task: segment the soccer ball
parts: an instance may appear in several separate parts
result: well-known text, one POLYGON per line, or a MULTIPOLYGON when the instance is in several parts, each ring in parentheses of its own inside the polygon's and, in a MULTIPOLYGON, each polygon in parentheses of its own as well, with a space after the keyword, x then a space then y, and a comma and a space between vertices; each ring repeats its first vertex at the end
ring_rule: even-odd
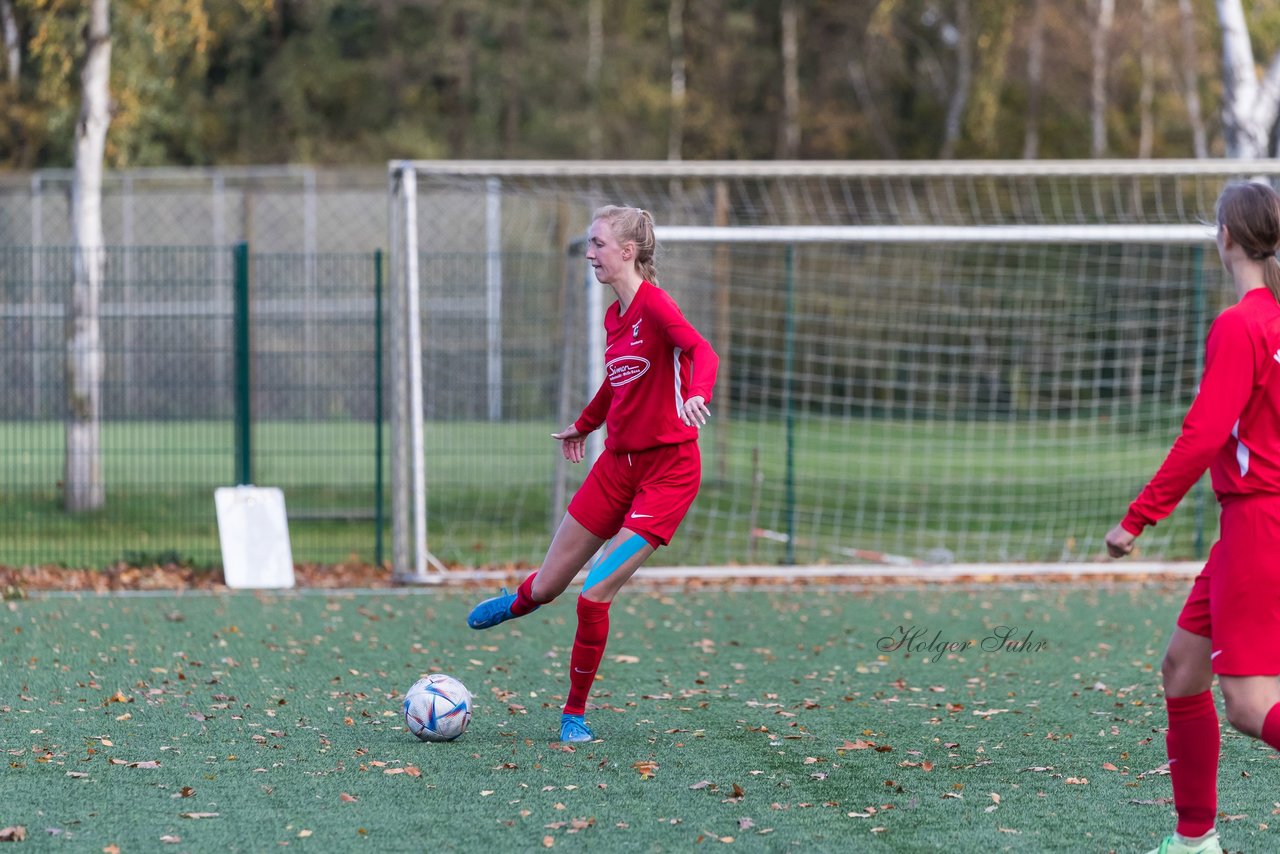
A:
POLYGON ((454 677, 441 673, 433 673, 420 679, 407 691, 403 703, 404 716, 408 729, 421 740, 438 742, 454 740, 464 733, 471 719, 472 695, 464 685, 454 677))

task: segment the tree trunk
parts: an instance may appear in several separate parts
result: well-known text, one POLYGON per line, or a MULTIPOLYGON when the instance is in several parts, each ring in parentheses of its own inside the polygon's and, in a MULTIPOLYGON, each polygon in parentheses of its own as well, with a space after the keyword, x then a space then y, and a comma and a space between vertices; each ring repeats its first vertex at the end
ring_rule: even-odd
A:
POLYGON ((778 159, 787 160, 796 159, 799 154, 801 136, 800 119, 800 89, 798 67, 798 12, 796 0, 783 0, 781 8, 781 39, 783 114, 779 137, 778 159))
POLYGON ((1198 74, 1199 56, 1195 38, 1195 21, 1190 0, 1179 0, 1179 10, 1183 44, 1182 69, 1182 81, 1189 122, 1193 138, 1193 150, 1196 158, 1203 159, 1208 157, 1207 137, 1200 103, 1198 74))
POLYGON ((871 81, 859 59, 854 58, 849 60, 847 66, 848 74, 861 110, 865 117, 872 135, 885 158, 890 160, 898 159, 899 155, 892 137, 886 128, 876 102, 876 93, 873 91, 871 81))
POLYGON ((1044 51, 1044 10, 1045 0, 1034 0, 1028 45, 1027 72, 1028 95, 1023 150, 1022 155, 1024 159, 1037 159, 1039 152, 1039 130, 1043 81, 1044 51))
POLYGON ((1140 82, 1139 105, 1140 128, 1138 154, 1139 159, 1149 159, 1152 155, 1154 140, 1154 119, 1153 115, 1154 87, 1155 8, 1155 0, 1142 0, 1141 15, 1140 82))
POLYGON ((603 132, 600 105, 604 44, 603 27, 603 0, 589 0, 587 12, 588 16, 588 28, 586 82, 590 110, 588 140, 588 156, 592 159, 600 159, 604 156, 603 132))
POLYGON ((1253 159, 1267 156, 1269 139, 1280 109, 1280 52, 1273 58, 1261 83, 1258 78, 1253 53, 1241 0, 1216 0, 1223 41, 1223 118, 1227 157, 1253 159))
POLYGON ((970 0, 956 0, 956 26, 957 32, 955 84, 951 94, 944 126, 944 137, 939 156, 943 159, 952 159, 955 155, 955 149, 958 142, 972 83, 973 71, 973 41, 970 0))
POLYGON ((101 195, 105 142, 109 121, 109 84, 111 41, 108 0, 92 0, 87 35, 87 53, 82 75, 82 105, 75 133, 75 163, 72 196, 72 227, 75 250, 75 275, 66 325, 68 411, 66 433, 65 507, 73 512, 97 509, 103 506, 105 494, 101 470, 100 442, 102 363, 99 311, 105 266, 101 195))
POLYGON ((686 90, 684 32, 684 18, 685 0, 671 0, 669 8, 668 26, 671 55, 671 82, 670 86, 671 114, 669 126, 667 159, 673 161, 682 161, 683 137, 686 90))
POLYGON ((2 27, 6 54, 6 65, 7 79, 14 84, 18 84, 21 68, 21 50, 20 37, 12 0, 0 0, 0 27, 2 27))
POLYGON ((1091 155, 1095 158, 1105 157, 1107 151, 1106 119, 1107 115, 1107 82, 1109 59, 1109 37, 1114 18, 1114 0, 1093 0, 1094 16, 1091 44, 1092 50, 1091 121, 1091 155))

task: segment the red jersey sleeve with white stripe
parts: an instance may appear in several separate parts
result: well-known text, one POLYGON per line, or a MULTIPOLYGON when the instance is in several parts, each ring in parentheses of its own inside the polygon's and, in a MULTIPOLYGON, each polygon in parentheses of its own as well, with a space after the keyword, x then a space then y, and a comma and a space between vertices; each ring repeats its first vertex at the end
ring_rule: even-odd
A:
POLYGON ((1205 372, 1196 398, 1183 420, 1182 430, 1160 468, 1131 505, 1121 525, 1135 536, 1168 515, 1208 467, 1216 497, 1224 503, 1243 495, 1280 493, 1280 307, 1266 288, 1249 291, 1239 303, 1223 312, 1212 324, 1206 342, 1205 372))
POLYGON ((684 401, 696 395, 711 400, 719 362, 716 352, 683 315, 673 299, 664 291, 646 280, 624 313, 619 314, 617 302, 606 311, 606 377, 603 385, 574 424, 580 432, 587 433, 604 423, 607 429, 606 448, 620 453, 697 440, 698 428, 684 424, 680 414, 684 401))

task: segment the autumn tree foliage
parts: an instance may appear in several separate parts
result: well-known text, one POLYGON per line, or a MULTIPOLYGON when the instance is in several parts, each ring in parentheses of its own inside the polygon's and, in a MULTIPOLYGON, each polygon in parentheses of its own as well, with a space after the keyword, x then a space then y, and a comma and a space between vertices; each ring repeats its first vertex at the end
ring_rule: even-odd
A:
MULTIPOLYGON (((108 167, 292 162, 377 163, 390 158, 628 158, 731 159, 1184 157, 1241 153, 1241 140, 1271 144, 1275 57, 1280 49, 1280 6, 1259 0, 1186 0, 1113 3, 1109 0, 702 0, 507 2, 503 0, 310 0, 112 0, 114 27, 108 167)), ((71 165, 87 4, 68 0, 0 0, 5 59, 0 86, 0 164, 12 169, 71 165)))

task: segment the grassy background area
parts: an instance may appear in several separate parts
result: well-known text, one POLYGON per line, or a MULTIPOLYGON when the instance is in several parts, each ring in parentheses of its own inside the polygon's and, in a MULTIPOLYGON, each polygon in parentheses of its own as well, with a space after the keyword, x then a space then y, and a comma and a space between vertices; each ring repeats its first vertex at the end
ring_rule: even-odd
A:
MULTIPOLYGON (((849 548, 925 557, 937 552, 962 561, 1079 560, 1102 554, 1102 538, 1162 459, 1177 425, 1172 415, 1160 433, 1125 433, 1105 421, 985 422, 896 422, 808 417, 797 423, 793 437, 793 482, 788 492, 786 428, 777 421, 713 421, 703 435, 704 483, 702 494, 663 560, 672 563, 781 562, 787 547, 750 536, 754 528, 794 532, 799 562, 847 562, 849 548)), ((103 438, 107 508, 74 518, 61 511, 62 430, 57 424, 0 423, 0 564, 64 563, 83 567, 167 557, 207 565, 220 561, 212 491, 234 481, 231 425, 208 422, 108 423, 103 438)), ((430 422, 426 429, 430 549, 445 562, 464 565, 533 563, 541 559, 551 528, 556 454, 551 423, 430 422)), ((255 481, 285 489, 295 559, 300 562, 373 561, 375 551, 375 437, 373 425, 349 422, 272 423, 254 427, 255 481)), ((1216 531, 1215 503, 1205 487, 1167 522, 1143 535, 1142 548, 1152 558, 1200 557, 1216 531)), ((579 465, 568 472, 572 489, 585 472, 579 465)), ((389 490, 390 472, 384 459, 384 483, 389 490)))
MULTIPOLYGON (((1145 851, 1173 827, 1157 666, 1185 586, 1078 589, 751 590, 635 589, 615 602, 609 646, 588 717, 602 741, 572 748, 554 743, 575 621, 570 599, 483 634, 468 630, 462 620, 474 597, 458 593, 193 595, 134 598, 43 598, 9 603, 0 617, 0 726, 6 751, 0 826, 22 826, 35 849, 152 849, 177 836, 176 850, 420 850, 438 848, 657 851, 704 846, 766 851, 1145 851), (422 744, 403 730, 398 697, 419 675, 434 671, 452 672, 476 694, 475 720, 460 741, 422 744), (893 648, 913 628, 920 642, 974 643, 957 651, 893 648), (1004 625, 1022 648, 983 646, 1004 625)), ((1230 850, 1273 850, 1276 755, 1224 729, 1220 828, 1230 850)))

